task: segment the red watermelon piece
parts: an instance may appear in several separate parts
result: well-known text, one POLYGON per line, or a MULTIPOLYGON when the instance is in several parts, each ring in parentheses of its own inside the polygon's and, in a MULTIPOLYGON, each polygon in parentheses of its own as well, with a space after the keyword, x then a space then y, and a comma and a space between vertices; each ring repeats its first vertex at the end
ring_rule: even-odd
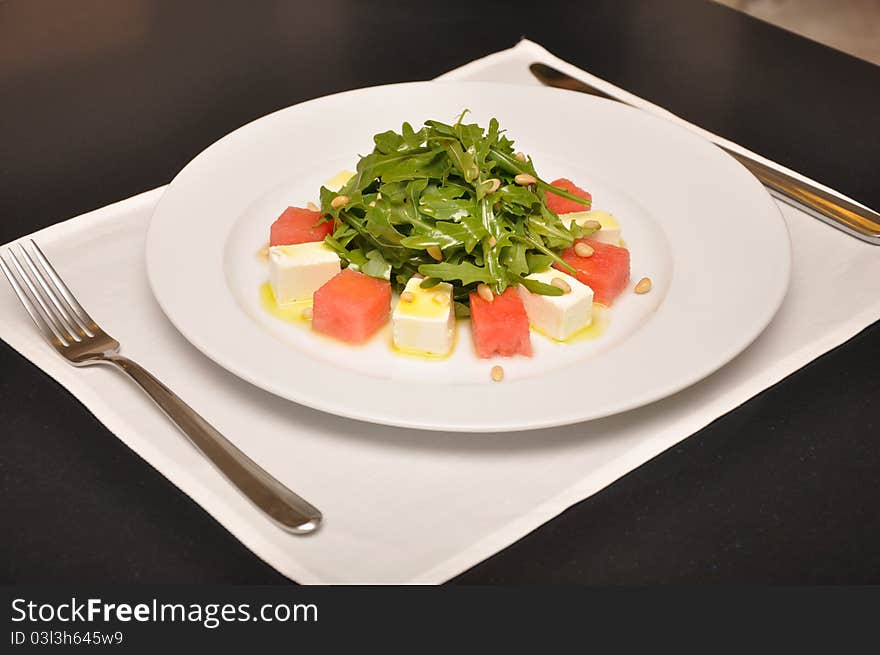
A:
POLYGON ((389 281, 379 279, 348 269, 344 269, 318 289, 314 294, 312 329, 350 343, 364 343, 389 319, 391 299, 391 286, 389 281))
POLYGON ((516 289, 510 286, 503 294, 495 296, 493 302, 488 302, 475 293, 470 293, 471 328, 475 348, 479 357, 488 358, 496 354, 507 356, 518 354, 531 356, 532 352, 529 329, 529 322, 523 303, 516 289))
MULTIPOLYGON (((626 288, 630 278, 630 254, 628 249, 588 239, 580 239, 575 242, 584 241, 594 249, 594 254, 589 257, 579 257, 574 251, 574 247, 568 248, 562 252, 561 258, 577 270, 577 279, 592 288, 594 292, 594 301, 605 305, 610 306, 616 297, 626 288)), ((558 269, 563 270, 557 263, 553 265, 558 269)))
POLYGON ((288 207, 270 227, 270 246, 299 244, 309 242, 321 241, 333 230, 333 223, 330 219, 321 223, 322 217, 321 212, 295 207, 288 207))
POLYGON ((587 201, 587 204, 582 204, 558 195, 548 190, 546 194, 546 205, 552 211, 558 214, 586 211, 590 210, 591 206, 591 194, 573 183, 572 181, 565 178, 560 178, 550 183, 551 186, 561 188, 578 197, 583 198, 587 201))

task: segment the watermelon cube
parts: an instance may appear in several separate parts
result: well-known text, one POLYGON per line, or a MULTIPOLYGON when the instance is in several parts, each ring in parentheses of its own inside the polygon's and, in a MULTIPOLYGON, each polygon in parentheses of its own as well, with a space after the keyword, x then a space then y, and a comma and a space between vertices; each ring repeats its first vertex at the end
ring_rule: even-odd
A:
POLYGON ((573 212, 581 212, 590 210, 591 206, 591 194, 573 183, 572 181, 565 178, 560 178, 550 183, 551 186, 561 188, 570 193, 578 197, 586 199, 587 203, 583 204, 560 196, 548 190, 546 193, 546 205, 552 211, 558 214, 563 214, 573 212))
POLYGON ((314 294, 312 328, 316 331, 350 343, 364 343, 389 320, 391 297, 391 286, 389 281, 379 279, 348 269, 344 269, 318 289, 314 294))
POLYGON ((270 246, 289 245, 311 242, 321 241, 334 230, 332 220, 322 221, 322 216, 320 212, 296 207, 288 207, 270 227, 270 246))
MULTIPOLYGON (((577 239, 575 245, 579 241, 583 241, 593 248, 594 252, 590 257, 579 257, 574 250, 574 246, 564 250, 561 255, 562 259, 577 271, 576 278, 594 290, 594 301, 610 307, 614 300, 626 287, 630 278, 630 252, 625 248, 593 240, 583 239, 577 239)), ((555 264, 556 269, 563 270, 559 264, 555 264)))
POLYGON ((531 356, 532 352, 529 329, 529 320, 524 306, 517 289, 510 287, 502 294, 495 296, 493 302, 488 302, 476 293, 470 293, 471 329, 475 348, 479 357, 488 358, 496 354, 507 356, 518 354, 531 356))

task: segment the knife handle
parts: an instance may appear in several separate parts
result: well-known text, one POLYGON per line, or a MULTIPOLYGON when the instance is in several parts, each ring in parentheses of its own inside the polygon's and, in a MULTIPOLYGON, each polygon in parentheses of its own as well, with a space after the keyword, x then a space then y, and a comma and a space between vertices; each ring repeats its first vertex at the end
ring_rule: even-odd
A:
MULTIPOLYGON (((709 139, 717 146, 733 157, 746 168, 766 187, 772 196, 805 212, 812 216, 862 240, 880 246, 880 214, 869 209, 855 204, 835 193, 829 192, 770 167, 756 160, 727 148, 713 139, 709 139)), ((636 106, 598 89, 583 81, 544 64, 534 63, 528 68, 543 83, 549 86, 576 91, 615 101, 630 106, 636 106)))
POLYGON ((844 198, 816 187, 720 145, 716 144, 745 167, 778 199, 805 211, 814 217, 841 229, 871 243, 880 244, 880 214, 850 202, 844 198))

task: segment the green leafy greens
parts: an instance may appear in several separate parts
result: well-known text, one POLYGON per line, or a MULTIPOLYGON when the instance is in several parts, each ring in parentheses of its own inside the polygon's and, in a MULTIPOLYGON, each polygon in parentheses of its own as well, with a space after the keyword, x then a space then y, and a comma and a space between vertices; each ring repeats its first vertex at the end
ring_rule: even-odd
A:
POLYGON ((374 135, 374 151, 358 160, 356 173, 337 193, 321 187, 321 209, 335 224, 326 242, 347 265, 374 277, 389 279, 400 289, 416 273, 426 278, 422 286, 433 286, 442 281, 454 284, 457 314, 466 314, 468 294, 483 282, 500 294, 509 286, 521 284, 537 294, 556 295, 563 293, 556 287, 525 278, 555 263, 574 273, 558 254, 591 231, 573 223, 568 228, 546 204, 547 190, 590 207, 585 200, 550 185, 539 177, 530 158, 519 159, 496 119, 491 119, 487 128, 462 122, 466 111, 451 125, 429 120, 417 131, 407 122, 399 132, 389 131, 374 135), (515 176, 528 173, 537 181, 530 185, 518 185, 515 176))

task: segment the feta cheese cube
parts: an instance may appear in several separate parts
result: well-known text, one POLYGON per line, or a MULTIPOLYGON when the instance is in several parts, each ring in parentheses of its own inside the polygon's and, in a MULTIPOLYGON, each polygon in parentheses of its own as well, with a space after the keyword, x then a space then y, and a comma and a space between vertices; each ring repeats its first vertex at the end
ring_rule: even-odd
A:
POLYGON ((560 278, 569 285, 571 291, 559 296, 550 296, 533 293, 521 285, 518 288, 530 322, 536 330, 555 340, 564 341, 582 329, 590 325, 592 321, 593 290, 573 277, 555 269, 531 274, 526 278, 551 285, 553 278, 560 278))
POLYGON ((340 272, 340 261, 338 256, 321 241, 287 245, 273 246, 269 248, 269 261, 270 283, 276 302, 280 305, 310 299, 316 290, 340 272))
POLYGON ((587 220, 596 220, 602 225, 601 229, 589 236, 589 238, 603 243, 620 246, 620 239, 621 231, 620 226, 612 214, 599 210, 566 213, 560 215, 560 219, 569 227, 573 221, 582 226, 587 220))
POLYGON ((408 281, 392 314, 392 332, 394 345, 401 350, 420 354, 447 355, 453 346, 455 333, 455 318, 452 297, 453 288, 451 284, 441 283, 429 289, 421 288, 422 277, 413 277, 408 281))

